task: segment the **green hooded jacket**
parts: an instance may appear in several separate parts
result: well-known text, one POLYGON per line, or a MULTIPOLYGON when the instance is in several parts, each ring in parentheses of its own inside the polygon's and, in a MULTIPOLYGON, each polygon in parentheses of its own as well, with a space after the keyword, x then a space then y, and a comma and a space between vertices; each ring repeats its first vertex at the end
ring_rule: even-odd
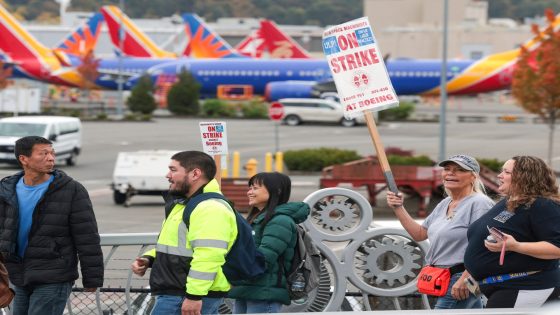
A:
POLYGON ((289 270, 293 258, 297 235, 296 234, 296 225, 306 220, 310 212, 309 206, 305 203, 301 202, 290 202, 279 206, 275 210, 275 214, 264 228, 260 225, 265 216, 264 212, 257 216, 252 225, 254 232, 255 242, 259 251, 264 254, 266 263, 266 273, 255 279, 232 283, 233 287, 229 292, 228 297, 236 299, 272 301, 290 305, 290 300, 287 287, 285 272, 281 272, 281 285, 278 287, 278 279, 279 259, 283 254, 284 260, 284 266, 285 270, 289 270))

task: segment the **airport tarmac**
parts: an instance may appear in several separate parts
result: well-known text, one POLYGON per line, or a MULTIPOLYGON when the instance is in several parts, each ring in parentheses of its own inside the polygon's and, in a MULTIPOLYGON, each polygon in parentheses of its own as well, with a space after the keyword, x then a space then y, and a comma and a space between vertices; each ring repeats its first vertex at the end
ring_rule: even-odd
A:
MULTIPOLYGON (((61 169, 84 184, 90 193, 101 233, 125 233, 158 232, 163 216, 163 203, 158 196, 134 196, 130 208, 114 205, 110 187, 113 170, 118 152, 156 149, 181 150, 202 150, 198 123, 209 119, 189 118, 156 118, 151 122, 84 121, 83 152, 76 167, 61 166, 61 169)), ((519 108, 512 105, 481 101, 477 98, 461 98, 461 106, 448 106, 446 154, 464 153, 483 158, 495 158, 505 160, 514 155, 525 154, 547 158, 548 128, 545 124, 534 123, 531 115, 524 114, 519 108), (503 123, 495 119, 488 119, 484 122, 458 122, 457 117, 465 114, 490 117, 513 114, 531 118, 522 123, 516 122, 503 123)), ((347 128, 336 125, 304 125, 293 127, 283 125, 279 127, 280 151, 294 150, 306 148, 327 147, 355 150, 362 155, 375 154, 366 126, 347 128)), ((259 162, 259 170, 263 169, 265 153, 275 151, 274 122, 266 120, 221 119, 227 123, 228 145, 230 151, 240 151, 242 164, 250 158, 256 158, 259 162)), ((438 123, 428 122, 392 122, 379 124, 378 129, 385 147, 397 147, 407 150, 414 150, 416 154, 425 154, 437 161, 440 127, 438 123)), ((301 200, 319 188, 319 175, 292 175, 294 184, 292 200, 301 200)), ((417 114, 438 112, 437 105, 419 105, 417 114)), ((557 144, 554 155, 553 168, 560 171, 560 148, 557 144)), ((0 176, 12 175, 17 169, 3 164, 0 168, 0 176)), ((162 169, 162 178, 168 170, 162 169)), ((374 209, 374 220, 376 213, 384 213, 374 209)), ((556 131, 557 140, 560 132, 556 131)))

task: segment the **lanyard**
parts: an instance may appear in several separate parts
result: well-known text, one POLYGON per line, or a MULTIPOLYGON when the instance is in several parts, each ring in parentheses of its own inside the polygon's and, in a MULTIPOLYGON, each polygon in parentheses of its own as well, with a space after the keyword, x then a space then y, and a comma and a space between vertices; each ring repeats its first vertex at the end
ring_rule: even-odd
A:
POLYGON ((484 279, 479 282, 479 283, 483 285, 499 283, 512 279, 520 278, 528 276, 536 273, 540 271, 530 271, 528 272, 512 273, 495 276, 491 276, 484 279))

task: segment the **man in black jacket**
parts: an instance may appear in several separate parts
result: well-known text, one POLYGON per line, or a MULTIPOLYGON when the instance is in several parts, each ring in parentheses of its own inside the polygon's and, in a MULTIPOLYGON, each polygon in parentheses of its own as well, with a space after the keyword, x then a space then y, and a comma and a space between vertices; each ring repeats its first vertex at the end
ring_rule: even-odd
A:
POLYGON ((82 185, 61 171, 54 169, 55 153, 49 140, 36 136, 27 136, 16 141, 15 150, 16 158, 24 171, 4 178, 0 183, 0 251, 6 263, 10 278, 16 293, 12 310, 13 315, 62 314, 74 283, 78 276, 78 259, 81 267, 83 285, 86 291, 93 292, 103 284, 103 260, 96 220, 88 193, 82 185))

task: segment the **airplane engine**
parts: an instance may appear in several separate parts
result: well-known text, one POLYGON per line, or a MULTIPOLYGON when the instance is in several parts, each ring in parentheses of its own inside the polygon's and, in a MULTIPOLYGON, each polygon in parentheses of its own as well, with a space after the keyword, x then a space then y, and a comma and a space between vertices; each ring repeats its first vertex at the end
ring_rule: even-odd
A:
POLYGON ((312 91, 314 86, 317 82, 307 81, 281 81, 277 82, 271 82, 266 85, 265 90, 265 95, 266 100, 271 101, 275 101, 279 99, 286 98, 309 98, 313 97, 312 91))

